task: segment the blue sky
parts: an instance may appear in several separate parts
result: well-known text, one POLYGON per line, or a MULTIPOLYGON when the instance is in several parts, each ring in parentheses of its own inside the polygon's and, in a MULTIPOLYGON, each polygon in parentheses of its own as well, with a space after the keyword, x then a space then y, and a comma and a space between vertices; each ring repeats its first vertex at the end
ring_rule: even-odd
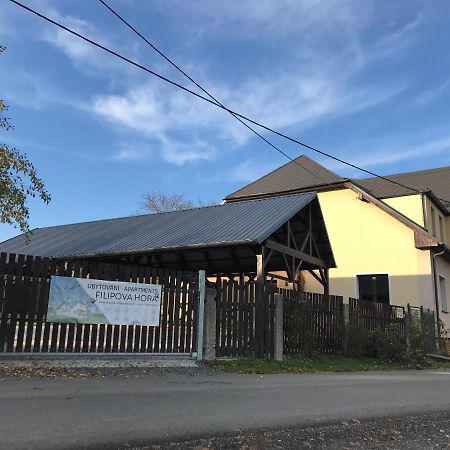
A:
MULTIPOLYGON (((450 40, 450 3, 419 1, 384 2, 351 0, 296 0, 164 1, 110 0, 110 4, 226 105, 268 125, 371 170, 384 174, 450 165, 450 53, 447 44, 450 40)), ((230 116, 74 38, 22 10, 5 0, 0 9, 0 42, 8 48, 0 58, 0 95, 10 107, 9 114, 16 128, 14 132, 2 132, 1 140, 27 153, 53 196, 50 206, 31 202, 31 227, 36 227, 129 215, 137 212, 142 195, 150 191, 178 192, 193 200, 220 201, 224 196, 285 162, 284 158, 254 136, 230 116)), ((100 3, 91 0, 23 1, 27 4, 98 41, 171 78, 189 85, 179 74, 110 14, 100 3)), ((359 176, 356 172, 278 138, 265 135, 293 157, 304 153, 342 175, 359 176)), ((0 225, 0 240, 18 234, 12 226, 0 225)))

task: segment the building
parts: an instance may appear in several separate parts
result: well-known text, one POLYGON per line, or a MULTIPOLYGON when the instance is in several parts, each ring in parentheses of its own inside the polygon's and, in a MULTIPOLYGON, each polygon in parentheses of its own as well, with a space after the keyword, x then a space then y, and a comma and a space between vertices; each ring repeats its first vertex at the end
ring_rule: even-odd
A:
MULTIPOLYGON (((228 203, 252 199, 289 195, 306 191, 317 191, 337 267, 329 270, 330 293, 390 304, 420 306, 437 311, 438 318, 450 329, 449 305, 450 283, 450 167, 446 167, 388 176, 386 178, 350 179, 339 176, 304 155, 229 195, 224 200, 228 203)), ((305 291, 320 292, 321 287, 310 273, 304 273, 305 291)))

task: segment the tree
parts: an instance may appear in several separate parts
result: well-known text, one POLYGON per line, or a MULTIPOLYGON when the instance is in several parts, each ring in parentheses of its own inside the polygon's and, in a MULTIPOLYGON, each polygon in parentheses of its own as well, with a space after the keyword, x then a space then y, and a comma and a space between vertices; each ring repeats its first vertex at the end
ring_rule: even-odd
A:
MULTIPOLYGON (((28 159, 26 155, 19 152, 16 148, 0 143, 0 222, 13 225, 19 227, 21 231, 27 234, 29 233, 29 216, 28 199, 38 197, 47 205, 50 201, 50 196, 44 187, 44 183, 38 176, 35 167, 28 159)), ((4 115, 8 108, 2 99, 0 99, 0 129, 8 131, 13 129, 9 118, 4 115)), ((0 46, 0 55, 6 47, 0 46)))
POLYGON ((175 193, 171 194, 167 194, 163 192, 156 191, 144 195, 141 204, 141 212, 159 213, 189 209, 198 206, 211 206, 216 203, 210 202, 207 203, 200 200, 195 204, 193 201, 185 199, 183 194, 179 194, 175 193))

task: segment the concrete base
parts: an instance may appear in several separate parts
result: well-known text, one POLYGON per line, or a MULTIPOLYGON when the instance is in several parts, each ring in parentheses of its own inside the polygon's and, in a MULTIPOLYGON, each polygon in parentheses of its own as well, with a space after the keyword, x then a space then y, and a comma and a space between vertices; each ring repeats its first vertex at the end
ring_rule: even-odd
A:
POLYGON ((4 367, 11 368, 49 368, 56 369, 63 368, 67 369, 88 368, 149 368, 154 367, 158 368, 197 367, 195 359, 190 356, 166 355, 132 355, 128 354, 118 355, 105 354, 107 357, 94 354, 87 355, 85 354, 65 354, 55 355, 41 354, 23 355, 13 354, 13 356, 0 355, 0 368, 4 367))

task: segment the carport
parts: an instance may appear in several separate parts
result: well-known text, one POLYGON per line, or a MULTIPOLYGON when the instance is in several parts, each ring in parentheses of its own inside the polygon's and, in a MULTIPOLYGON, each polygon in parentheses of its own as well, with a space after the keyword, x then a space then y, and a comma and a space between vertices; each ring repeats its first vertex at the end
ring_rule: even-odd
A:
POLYGON ((238 202, 165 213, 143 215, 34 229, 29 239, 21 235, 0 244, 0 251, 50 257, 129 263, 178 270, 205 270, 208 277, 247 277, 264 284, 267 279, 281 279, 297 286, 300 271, 307 270, 324 286, 324 293, 328 294, 328 268, 336 267, 316 192, 238 202))

